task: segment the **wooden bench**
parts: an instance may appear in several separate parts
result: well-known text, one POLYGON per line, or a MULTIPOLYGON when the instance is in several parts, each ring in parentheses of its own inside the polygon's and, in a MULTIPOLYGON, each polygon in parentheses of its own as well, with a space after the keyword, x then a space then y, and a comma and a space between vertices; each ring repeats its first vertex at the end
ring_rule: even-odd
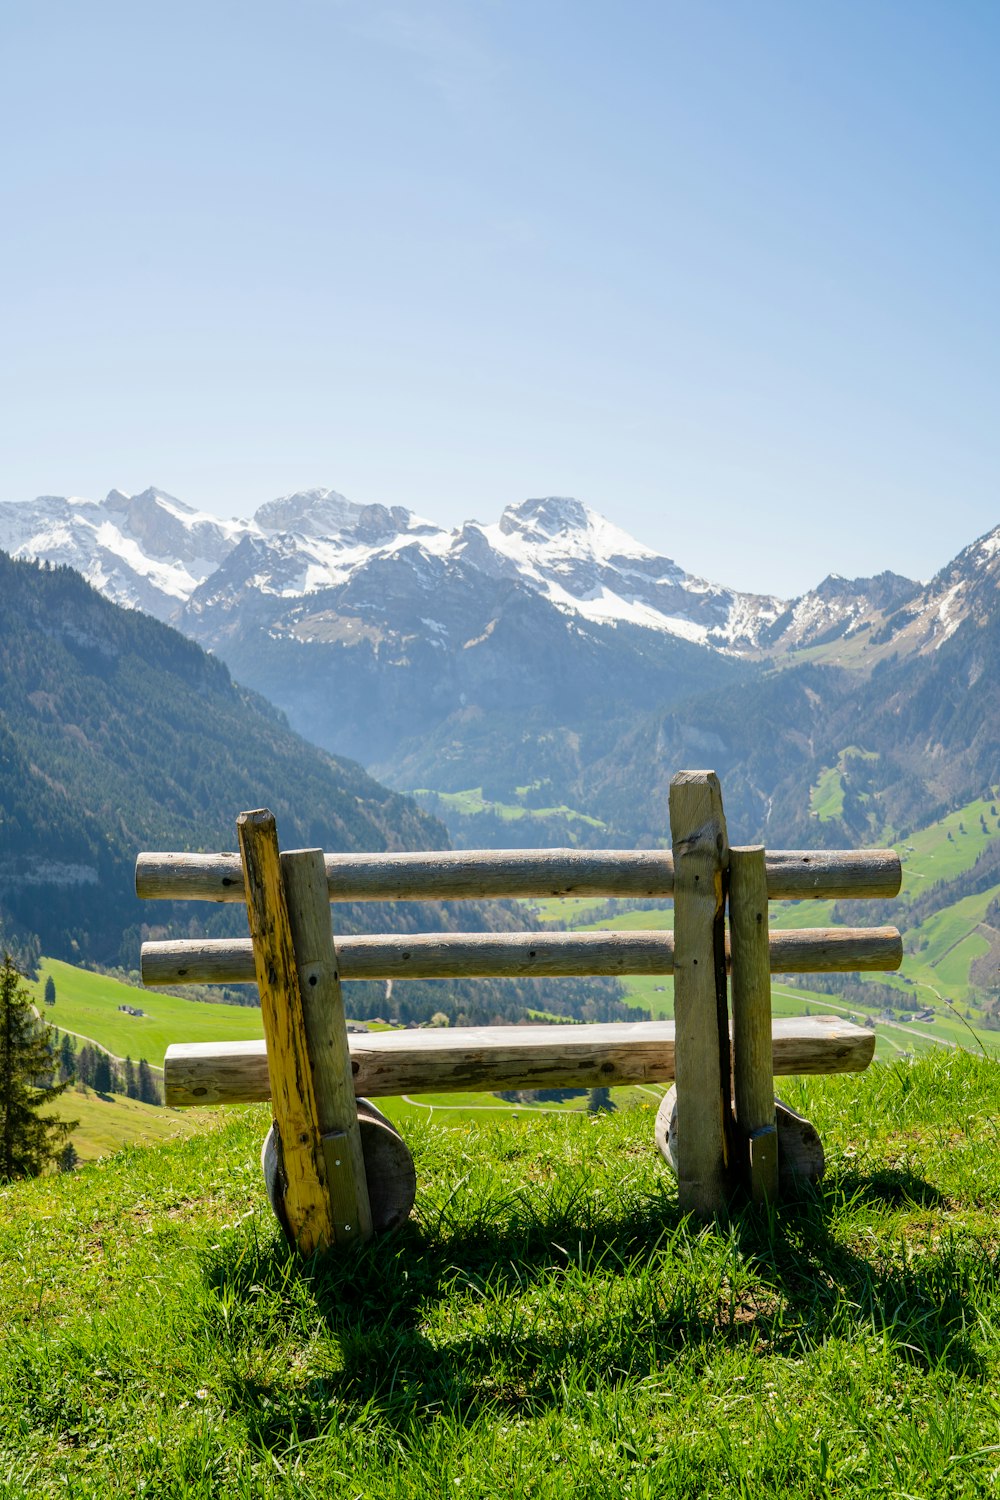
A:
POLYGON ((279 850, 274 819, 264 810, 239 816, 240 854, 141 854, 135 887, 142 898, 247 902, 250 938, 148 942, 142 948, 142 979, 148 984, 257 982, 266 1040, 170 1046, 165 1059, 165 1101, 172 1106, 271 1101, 273 1116, 271 1194, 286 1229, 305 1254, 395 1225, 412 1201, 412 1169, 397 1131, 366 1100, 390 1095, 675 1082, 676 1119, 661 1111, 657 1139, 676 1163, 681 1208, 704 1215, 722 1212, 736 1189, 767 1199, 777 1196, 781 1114, 775 1114, 773 1075, 862 1071, 874 1056, 874 1032, 834 1016, 771 1019, 770 974, 897 969, 903 952, 895 928, 768 931, 768 901, 895 896, 902 874, 895 851, 777 851, 729 847, 718 780, 712 772, 681 772, 670 783, 671 851, 494 851, 364 855, 279 850), (606 1024, 447 1028, 348 1034, 340 983, 358 979, 673 974, 675 1021, 606 1024), (674 899, 674 932, 531 932, 333 937, 329 903, 554 897, 674 899))

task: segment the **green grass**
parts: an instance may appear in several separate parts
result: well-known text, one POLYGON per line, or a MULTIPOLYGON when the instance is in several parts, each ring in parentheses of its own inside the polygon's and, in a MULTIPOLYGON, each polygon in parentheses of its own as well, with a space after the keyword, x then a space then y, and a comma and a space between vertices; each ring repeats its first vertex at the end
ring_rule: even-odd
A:
POLYGON ((0 1188, 0 1492, 6 1500, 147 1495, 169 1500, 290 1497, 659 1500, 855 1497, 986 1498, 1000 1487, 999 1069, 962 1053, 940 1053, 859 1076, 783 1083, 783 1094, 818 1124, 829 1164, 821 1189, 769 1215, 742 1210, 726 1225, 702 1228, 678 1215, 674 1183, 652 1145, 652 1107, 591 1119, 572 1113, 449 1127, 411 1113, 404 1126, 419 1167, 416 1215, 397 1237, 302 1265, 286 1251, 264 1202, 257 1158, 267 1114, 253 1109, 205 1134, 156 1149, 131 1149, 73 1175, 0 1188))
POLYGON ((971 868, 990 840, 1000 833, 1000 819, 989 811, 997 804, 994 798, 975 800, 900 841, 897 848, 903 862, 904 896, 919 894, 924 887, 938 881, 951 880, 971 868), (986 822, 987 832, 983 832, 982 821, 986 822))
MULTIPOLYGON (((453 793, 441 792, 426 788, 415 789, 409 794, 418 799, 422 798, 435 798, 450 813, 463 816, 474 816, 487 813, 506 821, 519 821, 523 819, 544 819, 559 818, 568 822, 578 821, 594 828, 606 828, 604 821, 583 813, 564 804, 533 808, 517 803, 511 803, 485 798, 481 786, 453 793)), ((527 793, 532 787, 516 788, 516 793, 527 793)))
POLYGON ((70 1138, 81 1162, 90 1162, 136 1144, 151 1144, 191 1134, 205 1127, 211 1116, 210 1111, 165 1109, 119 1095, 100 1096, 89 1089, 80 1090, 74 1087, 66 1091, 46 1113, 78 1122, 70 1138))
POLYGON ((878 756, 874 753, 853 745, 845 748, 839 754, 837 766, 822 771, 810 793, 810 811, 821 821, 828 821, 838 817, 843 813, 845 786, 845 776, 849 775, 849 760, 877 760, 878 756))
POLYGON ((810 811, 821 821, 828 821, 840 816, 843 810, 844 788, 842 773, 839 766, 822 771, 810 794, 810 811))
POLYGON ((37 982, 28 986, 46 1023, 91 1039, 118 1057, 144 1058, 161 1067, 166 1047, 174 1042, 252 1039, 263 1036, 260 1008, 198 1002, 126 985, 117 980, 52 959, 42 959, 37 982), (56 986, 56 1005, 46 1007, 42 1002, 45 979, 51 974, 56 986), (144 1015, 138 1018, 117 1010, 122 1003, 143 1009, 144 1015))

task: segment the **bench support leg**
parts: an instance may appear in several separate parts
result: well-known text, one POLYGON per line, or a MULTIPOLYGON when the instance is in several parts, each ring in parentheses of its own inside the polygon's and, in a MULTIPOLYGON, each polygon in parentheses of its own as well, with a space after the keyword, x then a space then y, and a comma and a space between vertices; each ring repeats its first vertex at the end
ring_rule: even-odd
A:
POLYGON ((726 1214, 728 1202, 732 1110, 724 923, 726 874, 730 860, 719 778, 711 771, 679 772, 670 783, 669 803, 674 866, 674 965, 675 1069, 678 1127, 678 1189, 680 1210, 704 1217, 726 1214))
MULTIPOLYGON (((336 1047, 337 1017, 325 1019, 335 1043, 320 1041, 314 1055, 322 1059, 317 1091, 309 1020, 314 995, 320 995, 319 1013, 339 987, 321 850, 291 856, 294 921, 291 913, 273 815, 261 810, 242 814, 237 821, 250 930, 265 1033, 272 1103, 286 1180, 285 1207, 290 1229, 301 1253, 307 1255, 336 1243, 367 1237, 372 1231, 358 1127, 351 1086, 352 1122, 342 1121, 335 1107, 331 1115, 327 1062, 336 1047), (325 940, 310 894, 310 869, 318 859, 322 877, 325 940), (297 952, 293 929, 298 933, 301 952, 297 952), (357 1146, 350 1142, 352 1124, 357 1146), (343 1144, 335 1132, 344 1131, 343 1144)), ((343 1053, 347 1057, 347 1038, 341 1005, 339 1018, 343 1053)), ((319 1024, 311 1017, 314 1035, 319 1024)))
POLYGON ((778 1188, 778 1146, 773 1089, 772 1037, 767 885, 764 846, 734 847, 730 850, 729 902, 734 1070, 734 1104, 742 1174, 754 1202, 775 1201, 778 1188))

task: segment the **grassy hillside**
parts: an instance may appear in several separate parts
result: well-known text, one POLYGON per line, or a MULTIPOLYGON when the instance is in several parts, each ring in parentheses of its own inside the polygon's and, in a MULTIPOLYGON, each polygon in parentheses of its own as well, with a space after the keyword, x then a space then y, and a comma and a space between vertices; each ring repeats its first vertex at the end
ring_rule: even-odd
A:
POLYGON ((150 1145, 192 1134, 219 1124, 210 1110, 176 1110, 153 1106, 121 1095, 99 1095, 92 1090, 73 1087, 60 1097, 49 1112, 63 1119, 78 1122, 70 1138, 80 1161, 86 1163, 108 1156, 127 1146, 150 1145))
POLYGON ((445 832, 406 799, 381 787, 353 763, 337 760, 295 736, 276 709, 232 682, 224 665, 176 632, 143 614, 111 605, 68 568, 41 568, 0 554, 0 931, 22 940, 34 933, 45 951, 67 959, 135 965, 141 923, 189 922, 191 914, 161 902, 154 915, 135 898, 132 873, 139 849, 232 848, 237 814, 244 809, 269 805, 276 814, 286 847, 369 849, 440 846, 445 832))
POLYGON ((40 962, 38 980, 28 985, 46 1023, 94 1041, 118 1057, 146 1058, 152 1065, 162 1066, 165 1050, 170 1043, 251 1039, 264 1036, 259 1008, 200 1002, 127 985, 108 976, 75 967, 47 957, 40 962), (45 980, 51 975, 56 987, 56 1005, 46 1007, 42 1002, 45 980), (118 1010, 122 1003, 144 1011, 140 1018, 118 1010))
POLYGON ((942 1053, 924 1060, 785 1090, 820 1126, 829 1166, 821 1191, 768 1217, 743 1211, 727 1226, 700 1229, 678 1217, 674 1184, 652 1144, 652 1110, 591 1119, 551 1116, 451 1130, 415 1117, 405 1125, 419 1174, 416 1215, 398 1236, 340 1257, 300 1266, 286 1251, 263 1200, 257 1157, 266 1117, 253 1110, 213 1131, 154 1150, 133 1149, 73 1175, 0 1188, 0 1489, 7 1500, 145 1495, 190 1500, 345 1496, 645 1500, 928 1496, 948 1500, 994 1495, 1000 1482, 1000 1303, 996 1227, 1000 1198, 1000 1155, 992 1146, 1000 1110, 1000 1073, 980 1058, 942 1053))

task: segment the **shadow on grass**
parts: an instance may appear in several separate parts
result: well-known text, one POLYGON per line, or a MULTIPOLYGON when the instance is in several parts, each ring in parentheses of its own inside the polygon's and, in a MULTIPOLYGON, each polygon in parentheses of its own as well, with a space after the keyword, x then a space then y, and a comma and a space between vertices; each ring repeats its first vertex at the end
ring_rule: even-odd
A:
POLYGON ((283 1319, 256 1327, 253 1307, 286 1298, 289 1333, 305 1301, 322 1330, 310 1382, 234 1380, 229 1397, 262 1447, 321 1432, 330 1422, 377 1418, 402 1433, 435 1411, 449 1411, 467 1420, 482 1411, 528 1415, 564 1401, 567 1383, 582 1378, 587 1385, 641 1378, 681 1357, 710 1357, 740 1344, 792 1357, 832 1339, 884 1339, 905 1359, 972 1378, 982 1373, 966 1331, 966 1310, 977 1294, 996 1286, 994 1261, 963 1243, 940 1239, 921 1254, 907 1258, 896 1237, 866 1236, 870 1254, 851 1249, 887 1205, 937 1206, 938 1190, 911 1171, 882 1170, 869 1176, 841 1173, 777 1212, 743 1209, 725 1226, 703 1229, 680 1215, 671 1189, 637 1196, 627 1214, 614 1218, 583 1193, 540 1189, 518 1193, 482 1217, 411 1221, 394 1237, 300 1266, 280 1238, 221 1247, 205 1264, 209 1290, 229 1305, 248 1305, 243 1335, 248 1344, 281 1341, 283 1319))

